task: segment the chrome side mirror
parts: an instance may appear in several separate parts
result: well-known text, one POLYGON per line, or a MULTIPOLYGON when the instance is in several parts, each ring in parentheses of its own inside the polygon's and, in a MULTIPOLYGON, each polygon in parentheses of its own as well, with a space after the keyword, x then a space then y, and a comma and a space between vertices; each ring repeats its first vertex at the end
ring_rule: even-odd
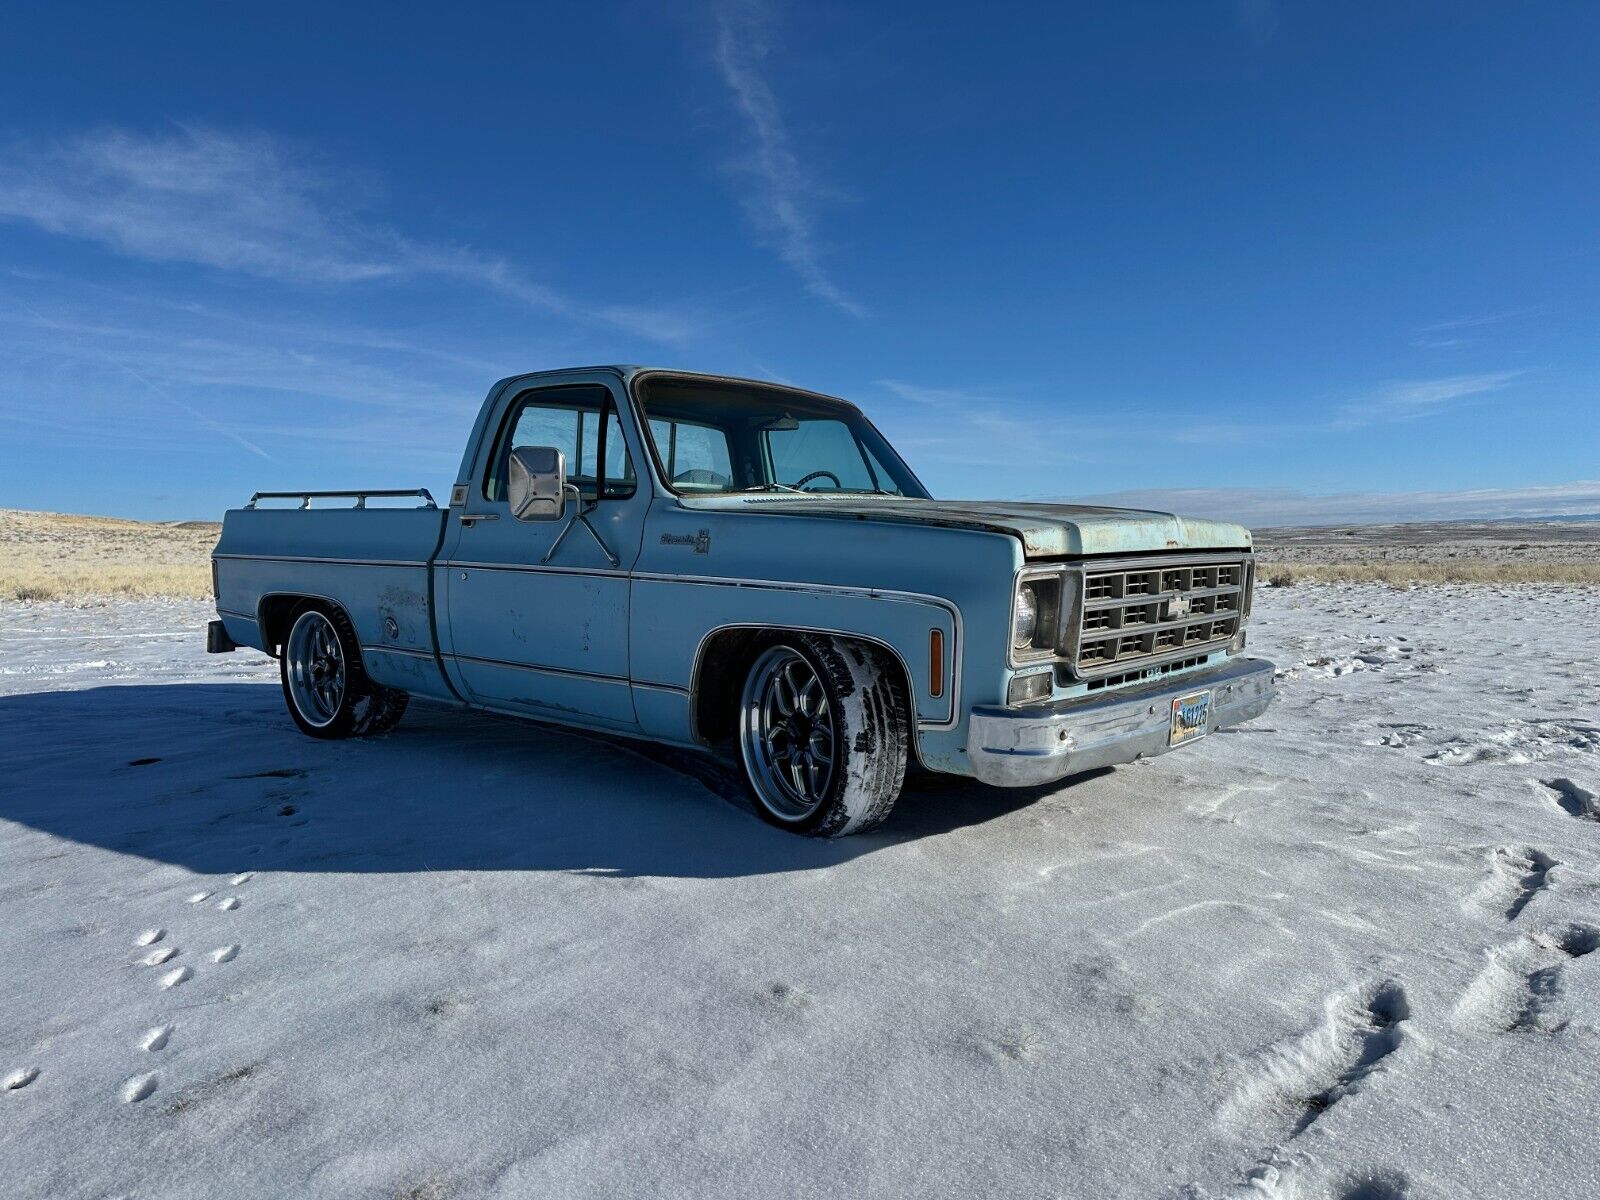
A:
POLYGON ((533 522, 560 520, 565 514, 567 498, 567 478, 564 452, 554 447, 519 447, 511 451, 508 464, 508 497, 511 516, 518 521, 533 522))

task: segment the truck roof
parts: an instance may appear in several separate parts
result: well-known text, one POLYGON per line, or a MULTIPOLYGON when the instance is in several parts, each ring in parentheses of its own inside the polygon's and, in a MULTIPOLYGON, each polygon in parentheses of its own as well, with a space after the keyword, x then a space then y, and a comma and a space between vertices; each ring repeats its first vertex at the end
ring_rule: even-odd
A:
POLYGON ((845 398, 785 383, 717 373, 686 370, 680 368, 626 364, 597 364, 595 365, 561 367, 517 374, 502 379, 496 388, 514 382, 520 383, 547 378, 554 379, 573 373, 614 372, 628 382, 641 375, 660 374, 681 378, 728 384, 740 384, 783 391, 844 404, 859 410, 859 406, 845 398))

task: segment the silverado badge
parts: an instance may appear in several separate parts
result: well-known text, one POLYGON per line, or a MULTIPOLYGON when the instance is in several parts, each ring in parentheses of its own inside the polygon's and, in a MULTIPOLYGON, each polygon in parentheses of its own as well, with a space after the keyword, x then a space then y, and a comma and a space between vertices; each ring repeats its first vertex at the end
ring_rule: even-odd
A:
POLYGON ((710 531, 702 528, 694 535, 661 534, 660 541, 662 545, 680 545, 691 546, 695 554, 708 554, 710 545, 710 531))

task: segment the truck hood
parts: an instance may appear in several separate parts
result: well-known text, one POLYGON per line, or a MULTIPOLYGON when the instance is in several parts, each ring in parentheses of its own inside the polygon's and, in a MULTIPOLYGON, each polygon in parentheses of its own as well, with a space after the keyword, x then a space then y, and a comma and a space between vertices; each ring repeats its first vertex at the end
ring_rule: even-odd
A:
POLYGON ((1251 533, 1240 525, 1156 511, 1064 504, 999 501, 946 501, 880 497, 813 498, 765 493, 752 495, 682 498, 685 508, 721 511, 762 511, 850 519, 884 520, 984 530, 1017 536, 1029 559, 1136 553, 1161 550, 1250 548, 1251 533))

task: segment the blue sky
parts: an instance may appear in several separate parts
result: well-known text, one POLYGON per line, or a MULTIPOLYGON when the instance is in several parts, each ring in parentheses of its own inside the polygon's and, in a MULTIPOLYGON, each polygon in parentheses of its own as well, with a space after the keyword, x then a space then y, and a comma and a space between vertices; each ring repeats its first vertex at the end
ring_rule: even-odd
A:
POLYGON ((856 399, 939 495, 1048 497, 1180 491, 1187 507, 1309 519, 1402 492, 1448 511, 1600 511, 1600 306, 1599 8, 1587 5, 1190 3, 1126 5, 382 5, 13 5, 0 46, 0 505, 166 518, 213 516, 259 487, 447 485, 475 408, 490 382, 517 371, 596 362, 642 362, 781 379, 856 399))

